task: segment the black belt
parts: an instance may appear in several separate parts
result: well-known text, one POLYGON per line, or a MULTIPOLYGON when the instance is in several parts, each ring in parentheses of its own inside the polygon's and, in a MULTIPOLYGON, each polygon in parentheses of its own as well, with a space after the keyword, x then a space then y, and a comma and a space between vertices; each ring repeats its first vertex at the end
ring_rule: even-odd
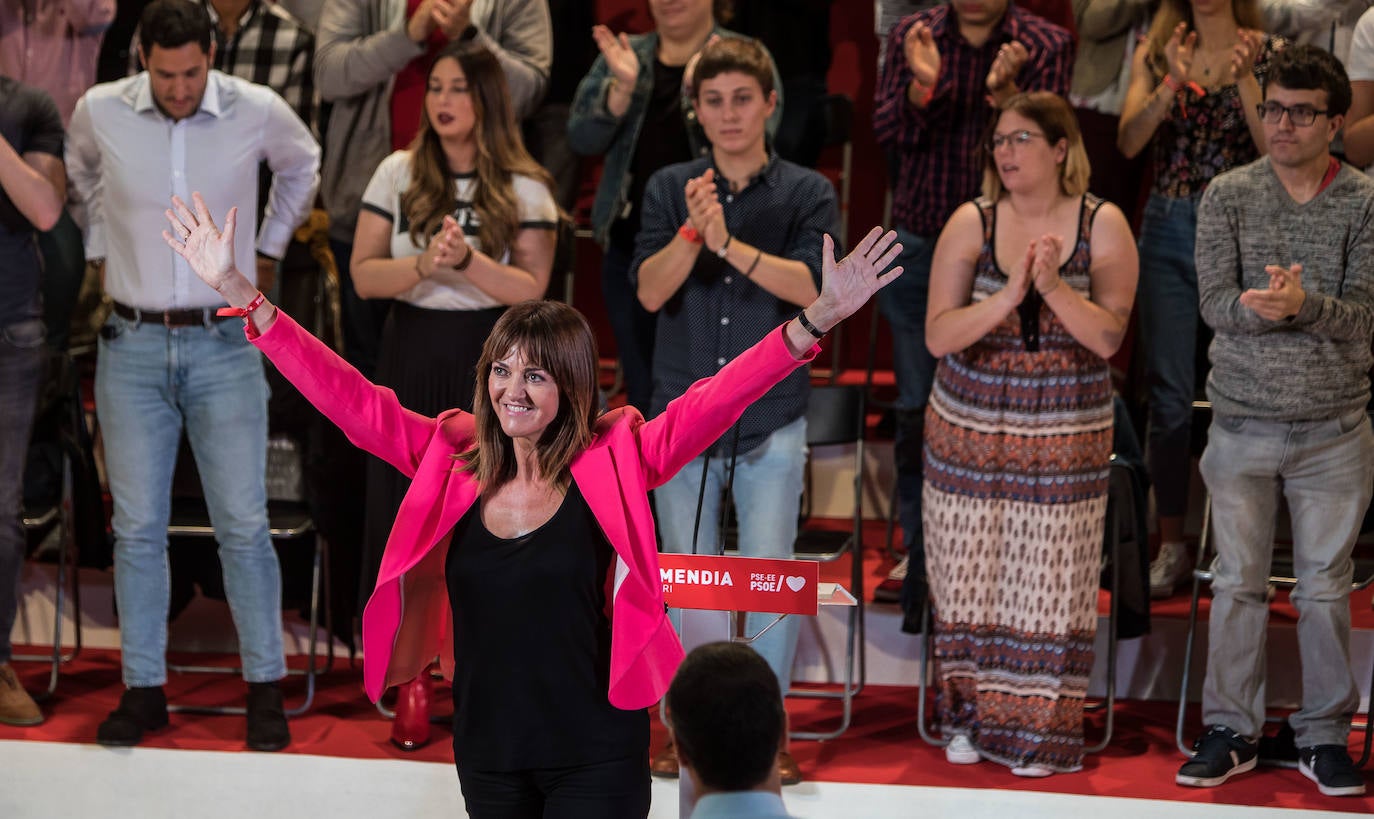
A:
POLYGON ((113 301, 113 313, 136 324, 146 323, 157 324, 170 328, 194 326, 208 326, 213 322, 226 320, 233 317, 216 316, 216 307, 180 309, 161 311, 150 311, 132 307, 113 301))

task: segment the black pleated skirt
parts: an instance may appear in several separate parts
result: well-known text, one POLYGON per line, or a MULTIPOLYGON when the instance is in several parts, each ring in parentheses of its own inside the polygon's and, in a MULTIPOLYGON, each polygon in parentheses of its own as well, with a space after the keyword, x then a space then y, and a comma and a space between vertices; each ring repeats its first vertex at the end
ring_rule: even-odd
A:
MULTIPOLYGON (((384 325, 375 382, 394 390, 402 406, 431 417, 454 407, 472 411, 476 368, 483 344, 506 307, 468 311, 427 309, 396 301, 384 325)), ((385 544, 410 479, 379 458, 368 456, 365 525, 360 584, 360 611, 373 590, 385 544)))

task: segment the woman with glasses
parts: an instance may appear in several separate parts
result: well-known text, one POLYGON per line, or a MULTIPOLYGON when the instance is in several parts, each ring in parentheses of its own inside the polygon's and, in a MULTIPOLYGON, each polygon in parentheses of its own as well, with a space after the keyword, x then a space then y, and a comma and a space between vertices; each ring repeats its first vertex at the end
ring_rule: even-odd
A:
POLYGON ((1082 716, 1097 617, 1096 602, 1113 426, 1112 385, 1107 361, 1126 334, 1137 278, 1136 248, 1123 212, 1086 191, 1090 170, 1076 119, 1065 100, 1046 91, 1014 96, 1003 105, 986 141, 982 197, 956 210, 934 248, 926 343, 940 360, 926 417, 923 508, 930 590, 936 617, 931 633, 939 668, 939 717, 951 764, 997 761, 1021 776, 1038 777, 1080 769, 1083 752, 1082 716))
POLYGON ((1147 460, 1154 489, 1160 550, 1150 568, 1151 595, 1168 598, 1191 571, 1183 530, 1191 472, 1192 403, 1197 389, 1195 362, 1206 341, 1199 318, 1194 249, 1197 204, 1208 183, 1218 174, 1248 163, 1266 151, 1257 105, 1262 101, 1261 87, 1270 59, 1284 41, 1264 34, 1258 0, 1163 0, 1133 58, 1132 73, 1119 125, 1118 146, 1127 157, 1137 156, 1153 139, 1153 186, 1140 226, 1140 331, 1148 400, 1147 460))

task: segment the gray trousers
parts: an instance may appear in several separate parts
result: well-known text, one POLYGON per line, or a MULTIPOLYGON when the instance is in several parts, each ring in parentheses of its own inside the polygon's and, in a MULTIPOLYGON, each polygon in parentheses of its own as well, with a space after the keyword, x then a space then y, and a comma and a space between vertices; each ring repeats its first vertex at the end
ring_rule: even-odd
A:
POLYGON ((1265 637, 1268 612, 1267 591, 1279 491, 1287 502, 1292 522, 1296 583, 1291 598, 1299 614, 1297 633, 1303 685, 1301 709, 1290 717, 1299 747, 1347 743, 1352 716, 1360 702, 1349 662, 1351 551, 1370 500, 1374 469, 1374 434, 1363 408, 1337 418, 1319 421, 1277 422, 1217 415, 1213 421, 1200 469, 1211 496, 1213 537, 1216 544, 1207 672, 1203 693, 1203 715, 1206 725, 1223 725, 1252 738, 1262 733, 1265 713, 1265 637))

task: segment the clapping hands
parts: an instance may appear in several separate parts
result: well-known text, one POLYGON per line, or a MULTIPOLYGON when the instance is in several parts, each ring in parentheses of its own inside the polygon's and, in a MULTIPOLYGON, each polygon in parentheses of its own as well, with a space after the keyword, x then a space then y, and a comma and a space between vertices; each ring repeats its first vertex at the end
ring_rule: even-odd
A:
POLYGON ((689 223, 699 234, 708 249, 715 251, 724 244, 729 234, 726 226, 722 207, 719 201, 714 169, 708 167, 702 175, 688 180, 684 189, 689 216, 689 223))

